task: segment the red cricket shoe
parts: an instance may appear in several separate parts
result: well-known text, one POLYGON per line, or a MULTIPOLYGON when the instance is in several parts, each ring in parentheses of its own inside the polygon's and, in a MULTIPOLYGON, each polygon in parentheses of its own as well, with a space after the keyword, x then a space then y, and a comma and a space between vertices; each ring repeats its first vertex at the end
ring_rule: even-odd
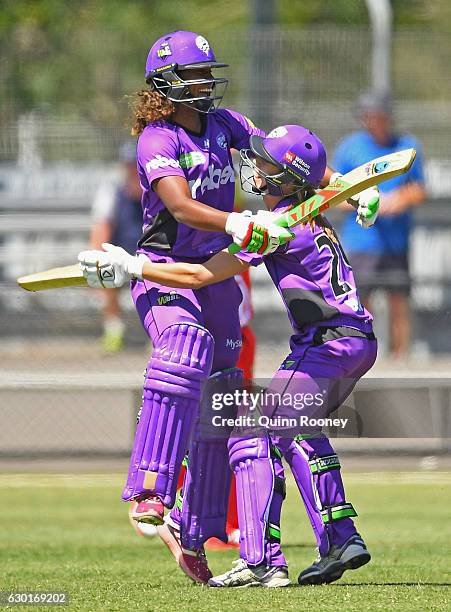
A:
POLYGON ((212 572, 210 571, 203 547, 196 551, 186 549, 182 547, 180 537, 180 532, 173 527, 167 524, 156 527, 158 534, 174 556, 179 566, 186 575, 192 580, 197 583, 206 584, 212 576, 212 572))
POLYGON ((129 513, 130 518, 138 522, 147 523, 155 525, 161 525, 164 521, 164 506, 160 499, 156 496, 149 496, 137 501, 137 505, 129 513))

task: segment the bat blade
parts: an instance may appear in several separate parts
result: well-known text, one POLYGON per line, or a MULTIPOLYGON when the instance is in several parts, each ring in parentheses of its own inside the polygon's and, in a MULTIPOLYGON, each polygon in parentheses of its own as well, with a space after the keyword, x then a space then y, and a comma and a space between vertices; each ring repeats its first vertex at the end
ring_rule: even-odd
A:
MULTIPOLYGON (((408 171, 415 160, 416 152, 415 148, 410 148, 374 159, 354 169, 340 178, 334 186, 327 186, 306 200, 296 205, 280 216, 276 223, 284 228, 290 228, 307 221, 366 189, 408 171)), ((239 246, 232 243, 228 248, 229 253, 236 254, 241 250, 239 246)))
POLYGON ((87 286, 87 283, 80 268, 79 264, 54 268, 20 277, 16 280, 19 286, 28 291, 41 291, 56 288, 82 286, 87 286))
POLYGON ((354 169, 341 177, 335 185, 324 188, 311 197, 292 208, 281 216, 278 222, 281 226, 290 228, 306 221, 348 199, 366 189, 408 171, 415 160, 416 152, 414 147, 374 159, 354 169))

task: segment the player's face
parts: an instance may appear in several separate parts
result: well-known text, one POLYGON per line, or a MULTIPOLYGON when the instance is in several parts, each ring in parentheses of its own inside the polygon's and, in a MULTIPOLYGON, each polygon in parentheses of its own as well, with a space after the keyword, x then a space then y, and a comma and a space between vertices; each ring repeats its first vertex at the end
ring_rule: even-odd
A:
MULTIPOLYGON (((276 175, 280 173, 280 168, 273 164, 261 158, 256 157, 256 166, 266 174, 270 176, 272 175, 276 175)), ((294 193, 299 190, 299 186, 294 182, 281 185, 281 191, 283 196, 288 196, 294 193)), ((266 187, 266 182, 264 178, 258 172, 254 172, 254 181, 257 188, 261 189, 266 187)))
MULTIPOLYGON (((256 167, 269 176, 279 174, 280 170, 276 165, 272 164, 265 160, 259 157, 256 157, 255 161, 256 167)), ((255 186, 259 189, 264 189, 266 186, 266 181, 264 177, 256 170, 254 173, 254 180, 255 186)))
POLYGON ((214 78, 210 68, 194 68, 196 69, 183 70, 178 73, 183 80, 190 81, 205 80, 210 81, 207 83, 192 84, 189 87, 190 94, 194 97, 211 96, 214 89, 214 78))

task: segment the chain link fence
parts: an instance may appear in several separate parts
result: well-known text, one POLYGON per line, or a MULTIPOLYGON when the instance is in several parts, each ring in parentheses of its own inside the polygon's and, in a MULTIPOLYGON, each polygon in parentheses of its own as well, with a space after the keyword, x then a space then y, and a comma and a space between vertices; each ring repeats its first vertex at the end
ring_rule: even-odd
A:
MULTIPOLYGON (((162 33, 149 33, 147 40, 136 40, 125 31, 111 30, 86 34, 82 40, 67 36, 56 49, 47 48, 33 54, 33 34, 17 32, 10 38, 2 37, 2 68, 0 78, 1 112, 0 161, 16 163, 35 156, 41 163, 60 161, 115 160, 118 144, 125 135, 126 96, 143 87, 144 61, 150 42, 162 33)), ((355 127, 352 109, 356 96, 370 85, 371 35, 367 28, 319 27, 282 29, 267 26, 256 30, 237 29, 215 32, 211 39, 217 56, 231 65, 227 71, 230 81, 225 104, 261 120, 264 128, 294 121, 307 124, 320 135, 330 150, 343 135, 355 127)), ((421 140, 427 157, 450 159, 451 125, 451 82, 448 75, 451 46, 450 34, 415 30, 396 30, 393 39, 393 86, 399 127, 413 131, 421 140)))
MULTIPOLYGON (((114 357, 105 357, 100 348, 101 320, 98 294, 85 289, 72 289, 28 295, 16 286, 15 277, 48 267, 73 263, 77 252, 87 246, 92 200, 100 180, 115 176, 118 146, 126 137, 127 95, 143 87, 143 66, 149 43, 162 33, 150 32, 147 40, 136 40, 127 32, 112 30, 87 34, 82 40, 70 35, 60 37, 58 48, 40 47, 37 32, 18 30, 8 41, 1 33, 0 112, 0 408, 2 415, 2 444, 5 453, 86 452, 125 453, 132 437, 134 414, 139 408, 140 375, 150 351, 127 291, 120 294, 128 332, 125 350, 114 357), (104 387, 111 380, 128 381, 123 389, 107 391, 104 387), (70 382, 74 375, 78 381, 76 390, 70 382), (34 387, 26 387, 34 375, 34 387), (45 388, 38 384, 45 377, 45 388)), ((320 135, 330 153, 343 135, 356 128, 353 106, 357 95, 370 84, 371 36, 365 28, 314 27, 309 29, 268 27, 250 31, 242 29, 217 31, 209 38, 219 59, 229 62, 230 84, 223 104, 242 111, 265 128, 292 122, 308 125, 320 135)), ((416 312, 416 331, 423 343, 433 342, 428 351, 451 352, 450 319, 451 304, 450 279, 451 225, 448 221, 451 198, 451 84, 448 67, 451 56, 450 35, 410 30, 397 30, 393 40, 393 77, 396 122, 399 128, 414 133, 423 143, 431 205, 419 211, 418 226, 413 238, 412 269, 418 280, 412 293, 416 312)), ((254 275, 255 326, 260 339, 257 367, 260 376, 268 376, 285 354, 289 330, 279 300, 262 269, 254 275)), ((437 368, 432 361, 425 371, 437 368)))

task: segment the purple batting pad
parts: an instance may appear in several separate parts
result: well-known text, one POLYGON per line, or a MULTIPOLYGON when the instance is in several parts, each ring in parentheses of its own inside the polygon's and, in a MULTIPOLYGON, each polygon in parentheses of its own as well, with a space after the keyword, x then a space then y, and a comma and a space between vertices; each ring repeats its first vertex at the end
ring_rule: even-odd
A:
MULTIPOLYGON (((189 450, 188 463, 184 486, 184 492, 181 513, 181 538, 183 546, 190 549, 199 549, 209 537, 216 537, 227 543, 227 537, 225 529, 232 471, 229 466, 227 443, 232 427, 213 425, 216 413, 213 409, 212 398, 216 396, 234 392, 242 386, 242 371, 236 367, 211 375, 204 388, 199 419, 197 420, 194 438, 189 450)), ((225 415, 224 408, 221 412, 221 417, 233 418, 236 414, 236 406, 230 406, 225 415)))
POLYGON ((183 458, 188 448, 190 435, 201 396, 203 385, 211 370, 214 342, 210 333, 200 325, 187 323, 172 325, 166 328, 155 343, 153 354, 148 365, 144 385, 143 402, 131 457, 128 478, 122 497, 126 501, 148 494, 158 495, 167 508, 174 505, 178 476, 183 458))
POLYGON ((238 518, 240 531, 240 556, 246 560, 250 565, 259 565, 265 558, 265 548, 270 506, 274 489, 275 475, 271 459, 269 438, 265 437, 255 438, 233 438, 229 439, 229 455, 230 465, 234 472, 236 480, 238 518))
POLYGON ((341 476, 339 460, 327 437, 319 433, 318 436, 305 439, 299 438, 291 442, 286 439, 281 439, 278 443, 291 469, 304 502, 318 544, 320 555, 326 555, 331 545, 341 546, 357 531, 350 516, 357 516, 352 505, 346 502, 343 482, 341 476))

